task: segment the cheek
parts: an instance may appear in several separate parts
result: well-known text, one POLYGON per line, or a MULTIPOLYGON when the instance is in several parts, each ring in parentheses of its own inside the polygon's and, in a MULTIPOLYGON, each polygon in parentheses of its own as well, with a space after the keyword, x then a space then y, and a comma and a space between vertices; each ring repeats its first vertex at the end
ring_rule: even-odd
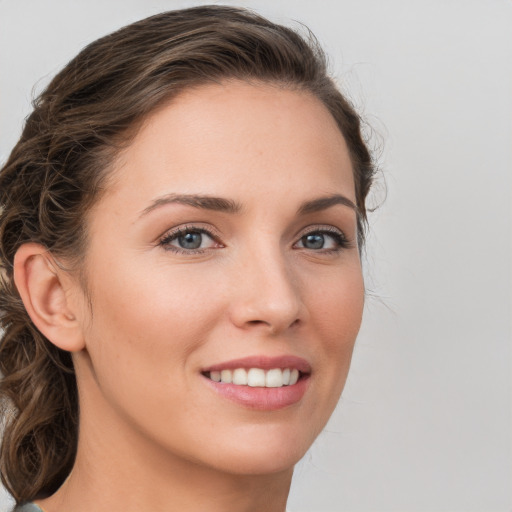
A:
POLYGON ((91 292, 94 309, 86 339, 94 383, 93 388, 98 390, 109 405, 119 412, 131 423, 138 423, 140 417, 154 417, 157 424, 166 425, 174 421, 172 411, 183 409, 188 380, 187 365, 190 361, 190 355, 206 341, 209 327, 217 315, 217 305, 209 293, 197 288, 195 281, 180 277, 184 272, 171 276, 169 271, 155 269, 150 273, 122 272, 120 264, 116 270, 93 284, 91 292))
POLYGON ((314 291, 310 295, 310 303, 309 310, 312 316, 313 323, 323 332, 326 343, 333 344, 333 349, 343 349, 344 346, 353 344, 358 333, 361 322, 364 303, 364 285, 360 266, 354 262, 352 266, 328 277, 324 281, 323 286, 311 287, 314 291))
POLYGON ((218 289, 218 282, 211 274, 196 267, 192 271, 184 265, 171 266, 163 264, 152 264, 118 260, 115 265, 106 265, 95 273, 95 282, 90 286, 94 311, 90 329, 86 336, 90 355, 96 370, 103 373, 107 379, 126 378, 135 375, 156 383, 155 375, 167 382, 183 368, 192 353, 206 341, 209 332, 222 313, 222 296, 218 289))
POLYGON ((311 296, 311 328, 317 335, 317 342, 313 349, 318 357, 319 369, 323 376, 322 382, 323 390, 321 394, 325 400, 327 409, 333 408, 338 400, 346 380, 349 369, 354 346, 361 323, 364 304, 364 285, 359 265, 355 265, 353 270, 331 279, 324 286, 311 296))

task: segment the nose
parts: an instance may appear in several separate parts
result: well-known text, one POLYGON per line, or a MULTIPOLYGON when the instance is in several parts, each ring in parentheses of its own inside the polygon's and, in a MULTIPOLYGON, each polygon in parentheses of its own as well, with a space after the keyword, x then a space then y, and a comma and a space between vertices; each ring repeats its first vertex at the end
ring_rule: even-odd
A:
POLYGON ((277 249, 272 254, 268 252, 256 254, 242 260, 240 276, 234 284, 236 291, 230 309, 232 322, 238 327, 244 329, 263 329, 274 335, 283 332, 292 327, 296 327, 306 319, 306 309, 302 299, 301 286, 299 279, 291 265, 277 249))

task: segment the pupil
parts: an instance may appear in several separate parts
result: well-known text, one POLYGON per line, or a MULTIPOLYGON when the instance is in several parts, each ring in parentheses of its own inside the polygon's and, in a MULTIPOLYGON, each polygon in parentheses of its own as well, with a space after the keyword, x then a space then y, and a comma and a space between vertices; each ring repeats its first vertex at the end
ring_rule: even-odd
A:
POLYGON ((310 234, 303 237, 303 243, 304 247, 311 249, 321 249, 324 245, 324 236, 321 234, 310 234))
POLYGON ((202 237, 201 233, 188 233, 178 238, 179 245, 183 248, 188 249, 196 249, 200 247, 202 241, 202 237))

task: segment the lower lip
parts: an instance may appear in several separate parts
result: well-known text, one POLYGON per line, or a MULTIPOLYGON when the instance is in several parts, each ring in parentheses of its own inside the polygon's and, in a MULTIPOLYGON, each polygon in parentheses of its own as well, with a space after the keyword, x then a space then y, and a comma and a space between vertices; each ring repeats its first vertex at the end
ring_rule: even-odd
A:
POLYGON ((302 399, 309 385, 309 376, 302 376, 296 384, 277 388, 255 387, 227 384, 213 381, 205 376, 204 378, 217 393, 230 400, 246 408, 255 410, 268 411, 279 410, 297 403, 302 399))

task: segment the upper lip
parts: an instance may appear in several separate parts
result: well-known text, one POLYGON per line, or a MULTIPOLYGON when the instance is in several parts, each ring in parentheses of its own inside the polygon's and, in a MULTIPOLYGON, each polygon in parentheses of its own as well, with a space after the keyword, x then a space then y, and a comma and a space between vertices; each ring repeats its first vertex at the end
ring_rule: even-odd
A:
POLYGON ((203 369, 202 371, 205 372, 219 371, 227 369, 234 370, 238 368, 259 368, 264 370, 268 370, 278 368, 284 369, 285 368, 295 368, 302 373, 311 373, 311 366, 305 359, 292 355, 285 355, 272 357, 261 355, 257 355, 231 360, 213 365, 203 369))

